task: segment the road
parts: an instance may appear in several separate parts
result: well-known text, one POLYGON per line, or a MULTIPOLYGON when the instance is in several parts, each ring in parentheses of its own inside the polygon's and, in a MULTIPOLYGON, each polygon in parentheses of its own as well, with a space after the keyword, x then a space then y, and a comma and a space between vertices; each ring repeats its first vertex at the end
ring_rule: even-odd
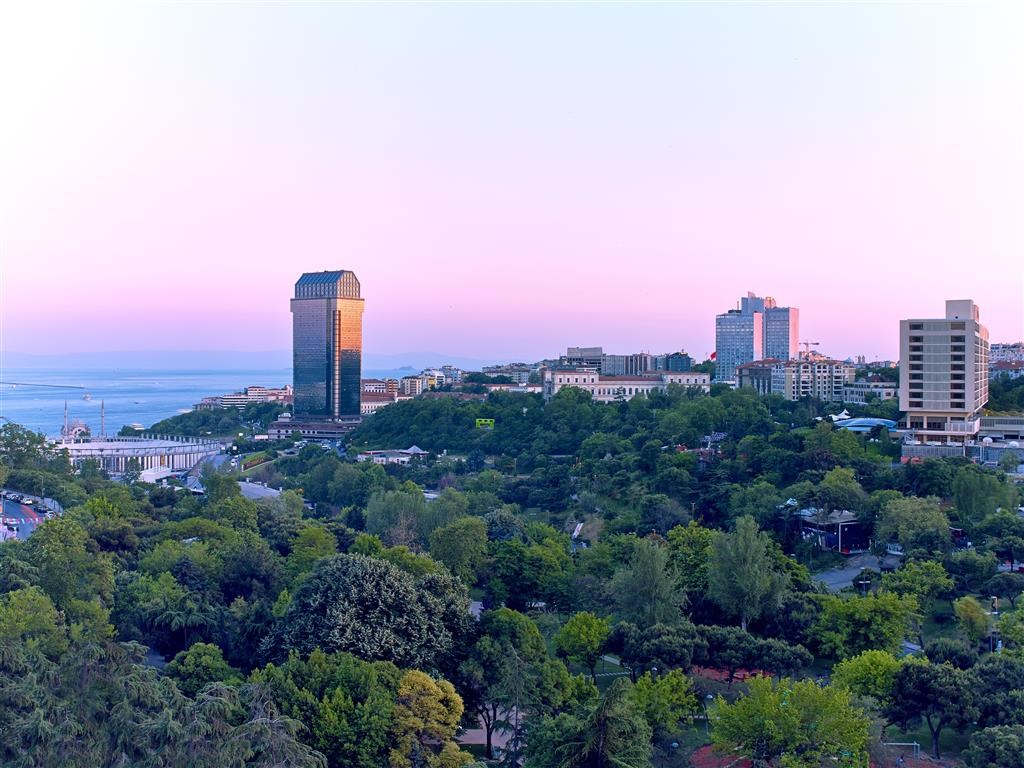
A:
POLYGON ((869 554, 851 556, 841 568, 835 568, 814 574, 813 578, 817 581, 823 583, 830 592, 837 592, 852 586, 854 581, 860 574, 863 568, 868 568, 877 572, 881 569, 879 560, 876 556, 869 554))
POLYGON ((20 540, 26 540, 36 527, 45 521, 44 513, 28 505, 13 501, 5 497, 9 494, 15 494, 30 499, 33 504, 45 503, 51 510, 57 511, 58 505, 50 499, 43 500, 38 497, 5 489, 1 489, 4 496, 2 503, 2 523, 0 523, 0 540, 7 538, 16 538, 20 540))

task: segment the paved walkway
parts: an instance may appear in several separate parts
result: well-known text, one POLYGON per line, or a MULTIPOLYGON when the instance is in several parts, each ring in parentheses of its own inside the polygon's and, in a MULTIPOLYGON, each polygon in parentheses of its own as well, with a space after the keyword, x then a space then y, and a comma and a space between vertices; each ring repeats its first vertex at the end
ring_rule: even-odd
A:
POLYGON ((859 576, 863 568, 868 568, 877 572, 880 568, 879 560, 876 556, 869 554, 851 556, 842 567, 835 568, 813 574, 814 579, 824 584, 830 592, 837 592, 853 585, 854 580, 859 576))

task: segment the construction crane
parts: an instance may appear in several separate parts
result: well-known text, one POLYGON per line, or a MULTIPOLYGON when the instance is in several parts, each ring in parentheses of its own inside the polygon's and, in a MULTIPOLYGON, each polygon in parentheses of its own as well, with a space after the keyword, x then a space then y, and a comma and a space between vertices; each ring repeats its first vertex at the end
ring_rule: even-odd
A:
POLYGON ((803 341, 799 343, 804 347, 802 358, 808 360, 810 359, 810 346, 820 346, 820 342, 803 341))

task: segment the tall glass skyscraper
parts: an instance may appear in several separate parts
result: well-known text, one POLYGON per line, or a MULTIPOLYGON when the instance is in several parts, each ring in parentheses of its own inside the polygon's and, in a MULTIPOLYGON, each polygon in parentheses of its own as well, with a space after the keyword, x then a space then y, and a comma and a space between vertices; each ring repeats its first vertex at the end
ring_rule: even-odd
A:
POLYGON ((748 292, 747 296, 741 298, 739 307, 716 316, 716 359, 715 380, 721 382, 736 381, 736 366, 765 358, 785 360, 797 357, 799 334, 799 310, 794 307, 778 307, 772 297, 760 297, 748 292))
POLYGON ((360 283, 352 271, 343 270, 308 273, 303 274, 295 284, 295 294, 291 302, 293 321, 293 363, 294 415, 296 419, 315 419, 324 420, 358 418, 360 414, 361 380, 362 316, 365 302, 360 296, 360 283))

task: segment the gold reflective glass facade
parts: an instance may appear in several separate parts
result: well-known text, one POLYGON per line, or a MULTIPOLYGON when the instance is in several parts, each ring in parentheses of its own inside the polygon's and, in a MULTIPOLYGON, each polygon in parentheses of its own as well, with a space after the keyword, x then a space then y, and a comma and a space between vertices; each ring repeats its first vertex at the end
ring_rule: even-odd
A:
POLYGON ((360 395, 363 301, 358 280, 350 270, 302 274, 295 287, 295 297, 290 301, 293 320, 293 366, 294 414, 296 418, 331 419, 358 417, 360 413, 360 395))

